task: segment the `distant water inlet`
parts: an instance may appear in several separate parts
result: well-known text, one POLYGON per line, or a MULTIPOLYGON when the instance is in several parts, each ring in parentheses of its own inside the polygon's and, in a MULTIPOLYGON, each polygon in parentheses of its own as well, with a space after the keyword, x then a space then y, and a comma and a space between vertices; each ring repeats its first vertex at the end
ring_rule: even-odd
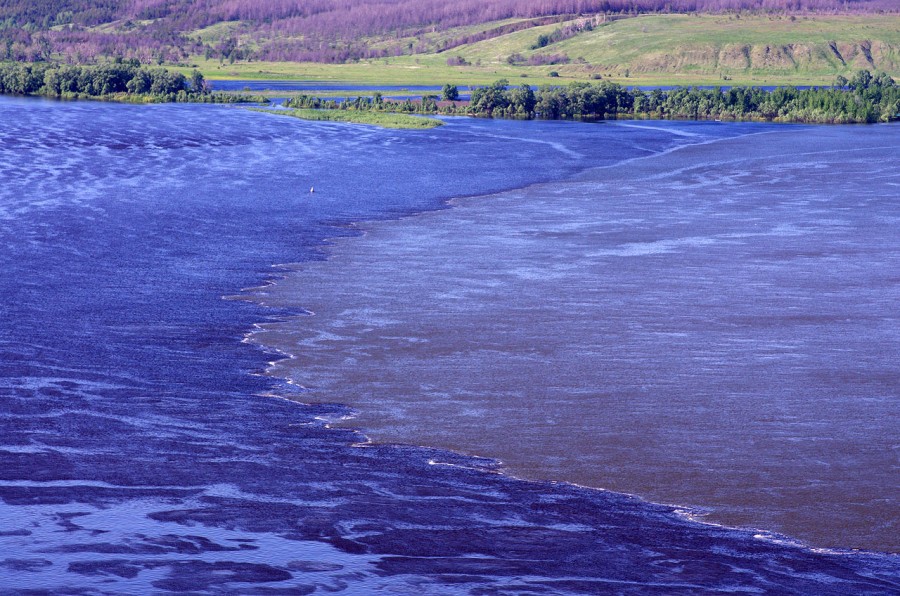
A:
POLYGON ((266 302, 312 313, 262 327, 253 340, 295 356, 272 365, 269 372, 308 388, 297 400, 350 403, 358 414, 343 424, 361 428, 376 441, 420 444, 501 459, 510 474, 532 479, 557 480, 637 494, 650 500, 697 508, 710 521, 777 532, 819 546, 900 552, 900 149, 900 127, 791 128, 680 149, 589 172, 570 182, 545 184, 492 196, 457 201, 453 209, 364 226, 365 236, 335 240, 328 261, 303 263, 297 272, 267 289, 266 302))

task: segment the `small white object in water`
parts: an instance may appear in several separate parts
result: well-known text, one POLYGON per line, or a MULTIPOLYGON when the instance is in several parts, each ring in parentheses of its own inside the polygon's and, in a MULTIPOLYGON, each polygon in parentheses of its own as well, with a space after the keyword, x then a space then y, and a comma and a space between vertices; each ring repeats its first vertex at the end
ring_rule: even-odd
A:
POLYGON ((314 193, 314 187, 311 187, 310 192, 311 194, 314 193))

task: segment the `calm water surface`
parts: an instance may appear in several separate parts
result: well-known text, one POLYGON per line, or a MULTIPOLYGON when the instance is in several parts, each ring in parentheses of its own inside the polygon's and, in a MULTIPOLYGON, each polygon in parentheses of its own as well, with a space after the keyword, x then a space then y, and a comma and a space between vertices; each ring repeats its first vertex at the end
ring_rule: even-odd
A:
MULTIPOLYGON (((544 288, 521 296, 523 309, 571 264, 576 244, 602 261, 602 252, 663 246, 662 258, 693 246, 653 236, 606 247, 587 232, 576 205, 594 195, 600 222, 628 230, 630 181, 587 169, 709 141, 767 131, 774 127, 665 124, 646 127, 457 120, 430 132, 400 132, 297 120, 215 106, 134 106, 0 98, 0 575, 1 591, 57 593, 237 593, 566 594, 607 592, 685 594, 716 590, 819 594, 896 593, 900 572, 896 557, 861 553, 830 554, 691 522, 672 510, 627 496, 561 484, 522 481, 497 473, 494 461, 439 450, 449 435, 436 424, 426 428, 426 447, 368 444, 358 432, 328 426, 352 414, 351 402, 364 417, 374 378, 363 378, 379 358, 390 376, 404 364, 379 352, 386 343, 413 344, 420 333, 404 326, 410 313, 372 301, 351 317, 387 334, 337 365, 348 338, 338 333, 330 352, 322 336, 308 347, 319 363, 307 372, 349 391, 315 392, 322 404, 301 404, 311 393, 261 373, 277 355, 243 340, 255 324, 286 320, 296 352, 312 321, 333 332, 336 313, 296 317, 323 297, 325 290, 289 289, 302 278, 274 263, 315 263, 334 250, 333 264, 391 229, 398 248, 413 246, 403 230, 415 217, 360 237, 354 221, 390 220, 416 212, 479 246, 490 275, 472 271, 417 306, 446 319, 445 332, 420 336, 447 346, 432 362, 438 368, 466 366, 511 377, 530 349, 537 370, 553 370, 564 349, 578 350, 567 374, 548 375, 541 392, 560 395, 554 384, 566 382, 597 404, 593 352, 607 350, 586 324, 581 334, 533 347, 538 319, 498 319, 466 341, 464 319, 442 314, 451 304, 467 310, 480 293, 484 309, 504 309, 496 288, 532 276, 544 288), (486 219, 461 232, 465 209, 444 210, 447 219, 431 220, 447 200, 569 179, 582 178, 483 199, 486 219), (535 207, 519 239, 485 239, 486 226, 526 216, 525 200, 535 207), (276 306, 224 298, 288 274, 256 299, 276 306), (604 187, 616 190, 622 222, 613 224, 614 207, 596 200, 604 187), (553 235, 540 256, 529 236, 553 235), (323 238, 353 237, 323 251, 323 238), (548 209, 551 196, 573 209, 548 209)), ((410 438, 430 407, 432 420, 447 411, 430 393, 475 390, 425 366, 406 370, 419 379, 421 407, 409 409, 402 394, 389 403, 398 427, 410 438)), ((831 274, 852 284, 871 302, 892 300, 892 283, 869 250, 837 255, 831 274)), ((531 408, 537 424, 498 425, 507 413, 473 396, 471 413, 536 454, 548 417, 569 415, 561 400, 531 408)), ((876 402, 872 385, 892 378, 872 376, 894 346, 876 304, 867 327, 868 368, 851 368, 839 385, 859 387, 860 404, 876 402)), ((394 279, 385 271, 421 259, 432 282, 393 287, 398 297, 443 285, 425 238, 408 260, 373 248, 385 261, 365 277, 379 293, 394 279)), ((640 278, 663 294, 641 308, 677 307, 680 265, 671 280, 640 278)), ((888 198, 868 210, 887 255, 891 254, 888 198)), ((663 208, 672 168, 661 165, 659 183, 642 184, 659 195, 647 213, 663 208)), ((643 365, 639 336, 623 336, 619 358, 643 365)), ((629 416, 619 366, 611 363, 607 393, 623 392, 617 416, 629 416)), ((349 304, 358 288, 335 284, 332 304, 349 304)), ((590 308, 576 285, 558 308, 590 308)), ((543 338, 573 329, 562 314, 544 327, 543 338)), ((581 457, 569 457, 545 476, 564 480, 581 457)), ((857 217, 851 204, 838 214, 825 207, 822 222, 857 217)), ((580 419, 556 426, 558 436, 577 435, 580 419)), ((610 289, 638 272, 605 273, 610 289)), ((674 225, 694 226, 691 202, 674 225)), ((656 441, 661 424, 645 423, 647 442, 656 441)), ((521 379, 510 378, 505 392, 523 393, 521 379)), ((875 417, 872 445, 884 439, 875 417)), ((843 346, 852 353, 862 350, 860 338, 843 346)), ((872 170, 860 163, 859 176, 873 181, 872 170)), ((471 260, 461 249, 443 260, 471 260)), ((741 304, 711 291, 708 299, 741 304)), ((766 231, 775 224, 757 212, 766 231)), ((702 427, 696 441, 711 441, 702 427)), ((697 395, 713 393, 698 382, 697 395)))

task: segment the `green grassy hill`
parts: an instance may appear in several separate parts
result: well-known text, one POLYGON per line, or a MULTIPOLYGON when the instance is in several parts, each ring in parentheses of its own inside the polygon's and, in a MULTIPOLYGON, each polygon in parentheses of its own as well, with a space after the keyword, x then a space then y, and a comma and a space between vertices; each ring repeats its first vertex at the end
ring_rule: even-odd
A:
MULTIPOLYGON (((299 77, 308 79, 373 81, 400 83, 486 82, 504 76, 512 82, 528 77, 530 83, 561 82, 549 73, 558 72, 559 78, 584 80, 602 78, 633 84, 830 84, 838 74, 848 75, 858 69, 883 70, 900 80, 900 15, 723 15, 652 15, 602 22, 598 19, 575 35, 533 50, 538 38, 575 21, 531 28, 440 52, 430 51, 390 58, 341 65, 241 62, 231 64, 194 57, 206 76, 217 78, 272 78, 299 77), (536 66, 509 64, 509 56, 515 56, 521 61, 553 54, 568 56, 568 63, 536 66), (464 65, 448 66, 448 58, 462 57, 464 65)), ((436 33, 428 44, 494 27, 501 23, 488 23, 475 28, 436 33)), ((214 34, 214 27, 201 32, 206 38, 214 34)))

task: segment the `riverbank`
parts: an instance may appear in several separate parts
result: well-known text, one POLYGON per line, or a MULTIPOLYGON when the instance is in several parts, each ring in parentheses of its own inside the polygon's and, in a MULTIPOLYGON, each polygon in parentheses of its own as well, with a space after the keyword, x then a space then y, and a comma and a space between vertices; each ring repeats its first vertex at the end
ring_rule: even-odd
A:
POLYGON ((423 95, 421 99, 392 100, 383 98, 380 93, 340 101, 304 94, 292 96, 284 105, 292 108, 367 113, 384 113, 388 112, 476 116, 499 118, 562 120, 577 119, 650 119, 748 121, 820 124, 843 124, 888 122, 900 118, 900 90, 891 76, 860 70, 850 80, 839 78, 834 87, 801 89, 784 87, 771 90, 738 87, 705 89, 693 87, 646 91, 605 81, 596 84, 572 83, 566 86, 543 86, 535 90, 530 85, 513 86, 504 78, 487 86, 472 88, 469 101, 454 101, 458 95, 456 86, 444 85, 442 102, 437 95, 423 95))
MULTIPOLYGON (((470 100, 460 102, 457 87, 446 82, 442 89, 443 103, 438 95, 426 93, 414 100, 408 97, 401 101, 384 99, 379 91, 347 101, 328 100, 314 95, 294 95, 285 104, 299 109, 352 111, 360 114, 302 112, 295 115, 309 119, 346 121, 407 128, 429 128, 438 124, 374 114, 380 113, 466 115, 526 119, 612 119, 625 117, 663 119, 698 119, 837 124, 887 122, 900 118, 900 89, 888 74, 859 69, 849 78, 838 76, 831 87, 798 89, 794 87, 781 87, 770 90, 735 86, 711 88, 683 87, 648 91, 608 81, 535 86, 530 84, 512 85, 508 79, 498 79, 485 86, 470 86, 470 100)), ((0 64, 0 94, 35 95, 58 98, 93 99, 139 103, 176 102, 221 103, 269 103, 268 97, 255 93, 214 93, 200 71, 194 70, 189 77, 163 68, 146 68, 133 61, 127 63, 120 60, 112 64, 93 66, 66 66, 50 62, 0 64)))
POLYGON ((252 94, 212 93, 201 72, 194 70, 189 77, 179 72, 161 68, 142 67, 139 63, 118 61, 110 64, 88 66, 66 65, 50 62, 22 63, 12 62, 0 63, 0 95, 37 96, 59 99, 111 101, 131 103, 269 103, 267 98, 252 94))

